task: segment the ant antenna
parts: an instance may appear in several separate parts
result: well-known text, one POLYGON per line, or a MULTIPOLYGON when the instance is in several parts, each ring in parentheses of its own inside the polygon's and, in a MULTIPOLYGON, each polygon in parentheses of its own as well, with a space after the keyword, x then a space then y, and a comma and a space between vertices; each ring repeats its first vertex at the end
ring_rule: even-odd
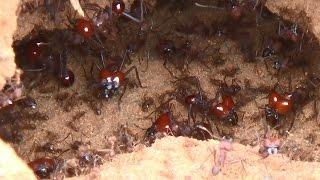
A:
POLYGON ((124 55, 123 53, 123 58, 119 68, 118 71, 122 71, 121 70, 124 64, 125 60, 127 56, 128 50, 125 50, 124 55))
POLYGON ((204 8, 217 9, 221 10, 225 8, 223 8, 215 6, 201 4, 196 2, 194 5, 198 7, 204 8))

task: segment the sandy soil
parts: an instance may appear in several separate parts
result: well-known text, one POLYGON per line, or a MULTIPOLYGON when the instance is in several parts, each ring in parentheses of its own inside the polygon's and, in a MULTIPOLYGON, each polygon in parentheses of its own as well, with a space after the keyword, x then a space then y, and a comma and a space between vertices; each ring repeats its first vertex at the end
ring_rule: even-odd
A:
MULTIPOLYGON (((50 118, 45 121, 38 121, 36 130, 23 131, 24 140, 20 145, 13 144, 16 150, 26 161, 42 156, 52 156, 58 154, 42 153, 34 153, 34 146, 43 144, 49 141, 54 143, 56 148, 67 149, 73 141, 77 140, 90 143, 92 149, 102 149, 106 147, 106 138, 112 135, 120 124, 127 124, 140 138, 145 132, 134 125, 146 128, 151 125, 151 120, 143 118, 151 112, 142 112, 140 106, 145 95, 157 99, 163 92, 173 89, 172 78, 168 72, 162 65, 162 60, 155 56, 152 50, 148 68, 144 73, 145 65, 138 62, 139 56, 143 56, 143 62, 147 59, 148 48, 133 57, 133 65, 138 67, 142 84, 148 88, 130 88, 124 96, 120 112, 117 107, 117 97, 103 102, 101 116, 96 115, 88 102, 81 99, 88 94, 85 78, 77 56, 71 58, 70 64, 76 75, 76 84, 68 89, 59 89, 53 79, 43 89, 54 89, 47 93, 41 92, 42 86, 28 93, 32 96, 37 98, 38 110, 50 118), (57 95, 67 91, 72 96, 61 103, 56 100, 57 95), (78 131, 72 130, 67 124, 75 120, 78 131), (63 106, 71 106, 70 111, 66 112, 63 106), (77 119, 74 117, 85 111, 83 116, 77 119), (56 137, 51 138, 52 134, 56 137)), ((231 131, 236 142, 257 148, 250 149, 236 144, 230 156, 229 162, 218 177, 223 179, 223 175, 232 178, 239 172, 244 172, 243 177, 253 178, 269 177, 282 178, 286 175, 283 171, 294 169, 297 174, 291 174, 295 177, 313 177, 318 176, 316 169, 317 163, 290 163, 290 159, 306 161, 319 161, 319 143, 320 145, 318 122, 312 117, 315 113, 313 106, 313 101, 306 105, 296 117, 294 127, 287 138, 282 139, 285 144, 280 152, 287 155, 289 159, 280 155, 261 160, 257 154, 258 141, 257 136, 263 134, 262 118, 258 116, 260 112, 254 100, 250 102, 239 110, 244 114, 237 127, 233 128, 226 128, 226 131, 231 131), (248 151, 253 155, 245 159, 240 156, 248 151), (305 169, 306 164, 309 168, 305 169)), ((210 98, 214 97, 217 87, 209 82, 213 78, 223 80, 221 70, 236 65, 241 69, 235 77, 243 88, 245 79, 249 79, 253 87, 258 87, 262 85, 272 85, 278 80, 268 73, 262 61, 255 64, 243 63, 244 59, 236 44, 229 40, 222 42, 214 38, 210 39, 195 36, 187 37, 192 40, 196 47, 204 47, 211 44, 209 51, 219 50, 222 59, 226 61, 226 65, 215 68, 209 70, 197 63, 191 64, 190 74, 197 76, 201 81, 202 86, 210 98)), ((203 169, 193 166, 186 166, 190 171, 194 170, 198 173, 178 173, 174 174, 170 171, 158 171, 159 166, 168 169, 166 164, 179 168, 182 163, 171 165, 173 154, 160 156, 164 159, 158 167, 154 161, 146 162, 147 166, 153 165, 156 174, 160 172, 164 176, 171 178, 193 178, 200 173, 205 178, 211 178, 210 169, 212 165, 212 159, 210 148, 216 147, 218 142, 212 141, 206 143, 180 138, 176 139, 169 137, 158 142, 150 149, 142 148, 140 153, 120 155, 114 159, 112 163, 104 166, 105 172, 92 175, 94 176, 106 177, 107 172, 116 172, 111 166, 132 169, 127 171, 128 175, 134 171, 139 171, 135 168, 145 151, 149 155, 156 153, 162 154, 161 148, 173 153, 171 143, 183 148, 185 142, 189 142, 195 146, 191 151, 198 151, 190 156, 195 156, 201 150, 205 156, 183 161, 187 164, 194 163, 198 164, 209 158, 203 165, 203 169), (128 162, 125 166, 122 162, 128 162)), ((296 84, 305 73, 300 70, 295 70, 288 74, 294 74, 293 83, 296 84)), ((31 26, 23 26, 29 28, 34 26, 29 24, 33 15, 27 15, 19 19, 19 26, 25 23, 31 26)), ((177 114, 181 114, 178 119, 182 120, 186 118, 186 110, 182 107, 177 105, 177 114)), ((256 99, 258 106, 266 105, 265 94, 261 94, 256 99)), ((66 152, 61 157, 68 158, 73 157, 72 152, 66 152)), ((287 85, 286 75, 279 79, 287 85)), ((45 24, 50 26, 51 21, 44 19, 45 24)), ((136 174, 141 178, 145 175, 136 174)), ((119 173, 114 175, 119 178, 119 173)), ((117 172, 122 173, 121 168, 117 172)), ((131 75, 130 80, 135 78, 131 75)), ((318 32, 315 27, 314 32, 318 32)), ((123 174, 122 178, 127 176, 123 174)))

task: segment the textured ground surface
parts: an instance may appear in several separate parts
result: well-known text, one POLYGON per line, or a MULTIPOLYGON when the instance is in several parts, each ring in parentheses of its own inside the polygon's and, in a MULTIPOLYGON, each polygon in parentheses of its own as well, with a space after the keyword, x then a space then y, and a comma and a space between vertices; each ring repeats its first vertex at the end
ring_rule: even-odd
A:
MULTIPOLYGON (((39 124, 36 131, 25 132, 26 139, 17 149, 18 153, 24 155, 25 161, 32 150, 33 143, 46 142, 46 135, 49 130, 58 135, 57 141, 64 138, 71 132, 71 136, 63 142, 57 142, 56 146, 62 148, 67 147, 74 140, 90 141, 93 148, 105 148, 106 137, 110 136, 119 124, 126 124, 141 136, 144 132, 133 125, 136 124, 144 128, 149 126, 151 122, 143 117, 148 114, 141 111, 139 106, 145 94, 155 98, 163 92, 173 87, 167 80, 171 78, 169 74, 162 66, 162 61, 152 58, 146 73, 141 70, 145 68, 144 64, 140 65, 135 57, 134 63, 140 68, 141 81, 149 89, 129 89, 123 100, 121 112, 117 110, 116 98, 104 103, 102 115, 97 117, 86 103, 77 102, 70 112, 64 112, 59 103, 55 101, 56 95, 62 91, 77 92, 81 95, 84 91, 84 77, 81 69, 76 62, 76 58, 71 61, 73 70, 78 74, 75 86, 68 90, 56 90, 52 93, 44 94, 33 90, 30 94, 37 97, 40 111, 45 113, 49 116, 49 120, 39 124), (79 121, 79 132, 74 132, 65 125, 71 121, 76 114, 83 111, 87 112, 79 121), (156 71, 158 76, 153 76, 156 71)), ((113 162, 105 164, 101 169, 97 169, 88 177, 110 177, 110 173, 115 178, 145 177, 145 172, 138 169, 151 168, 147 176, 174 178, 190 178, 195 179, 199 178, 210 179, 212 176, 210 171, 213 164, 212 150, 216 147, 218 142, 213 141, 205 142, 199 142, 183 138, 176 139, 169 137, 158 142, 151 148, 141 148, 134 153, 121 155, 115 158, 113 162), (175 169, 174 173, 169 169, 175 169)), ((283 155, 273 156, 263 160, 257 155, 256 133, 261 134, 263 130, 259 125, 261 121, 251 118, 260 112, 252 101, 241 110, 245 112, 244 117, 235 130, 236 141, 252 145, 256 148, 246 147, 235 144, 222 171, 217 177, 221 178, 225 177, 232 178, 238 177, 239 171, 243 178, 266 178, 270 177, 287 178, 289 174, 296 178, 307 176, 311 179, 319 176, 318 163, 297 162, 291 161, 283 155), (250 154, 250 156, 243 157, 243 154, 250 154)), ((320 142, 319 137, 318 122, 310 118, 314 112, 311 103, 303 109, 304 113, 299 116, 292 132, 286 141, 287 147, 283 152, 293 159, 308 161, 319 161, 318 148, 320 142)), ((304 10, 311 20, 310 26, 318 36, 320 30, 318 1, 303 1, 297 0, 293 2, 283 1, 271 1, 267 4, 272 9, 288 15, 291 19, 296 20, 297 14, 284 13, 281 7, 288 7, 290 12, 304 10)), ((242 70, 235 76, 242 82, 246 79, 250 79, 255 87, 263 84, 272 84, 276 81, 267 74, 263 64, 254 65, 241 63, 237 66, 242 70)), ((204 39, 192 36, 193 41, 202 44, 210 44, 220 48, 222 54, 228 64, 235 64, 243 59, 232 41, 221 45, 216 39, 204 39)), ((195 65, 190 72, 202 79, 203 87, 210 97, 214 95, 215 87, 209 83, 210 76, 221 80, 223 78, 219 71, 225 67, 208 72, 201 65, 195 65)), ((21 28, 17 30, 16 39, 32 28, 31 21, 32 14, 21 17, 18 24, 21 28)), ((37 156, 31 153, 30 160, 37 156)), ((7 166, 9 170, 17 170, 16 166, 11 169, 7 166)), ((302 76, 300 72, 296 72, 298 77, 302 76)), ((51 26, 49 20, 45 25, 51 26)), ((56 86, 50 82, 48 86, 56 86)), ((266 102, 259 100, 261 104, 266 102)), ((66 157, 71 156, 67 152, 66 157)), ((141 55, 146 57, 145 52, 141 55)), ((44 17, 42 21, 47 22, 44 17)), ((181 111, 184 117, 185 113, 181 111)))

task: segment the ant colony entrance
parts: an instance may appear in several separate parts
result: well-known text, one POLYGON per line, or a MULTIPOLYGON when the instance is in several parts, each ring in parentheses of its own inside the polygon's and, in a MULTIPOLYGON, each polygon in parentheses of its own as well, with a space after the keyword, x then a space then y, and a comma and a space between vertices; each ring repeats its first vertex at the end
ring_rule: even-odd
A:
POLYGON ((70 177, 88 173, 92 168, 112 159, 116 154, 132 152, 137 145, 151 146, 156 140, 165 136, 184 136, 201 140, 216 139, 231 139, 235 142, 252 146, 261 146, 259 152, 263 158, 275 153, 285 154, 294 160, 309 161, 320 161, 318 148, 320 131, 318 119, 320 75, 316 72, 319 46, 316 38, 308 29, 309 20, 303 17, 294 22, 288 21, 270 12, 264 5, 264 0, 219 0, 215 1, 147 0, 136 0, 124 3, 120 0, 95 2, 91 1, 79 1, 86 17, 79 16, 68 1, 64 0, 45 1, 25 1, 20 6, 17 35, 13 44, 17 66, 24 71, 21 77, 22 83, 13 78, 9 81, 0 95, 0 137, 14 147, 18 155, 27 162, 39 178, 70 177), (258 139, 265 139, 264 144, 258 139))

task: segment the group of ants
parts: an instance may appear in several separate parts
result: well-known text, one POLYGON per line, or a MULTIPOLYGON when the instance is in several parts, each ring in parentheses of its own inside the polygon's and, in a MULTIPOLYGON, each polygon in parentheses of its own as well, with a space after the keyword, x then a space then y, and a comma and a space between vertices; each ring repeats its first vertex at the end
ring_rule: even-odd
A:
MULTIPOLYGON (((68 65, 68 57, 72 48, 83 57, 89 54, 96 57, 99 61, 91 64, 89 76, 83 66, 84 73, 89 83, 88 87, 93 87, 97 99, 110 99, 117 93, 119 97, 118 104, 120 108, 121 99, 126 91, 128 83, 128 75, 134 72, 136 76, 139 87, 144 88, 139 77, 139 72, 136 66, 132 66, 125 71, 124 67, 131 63, 131 56, 142 50, 145 46, 150 33, 156 32, 158 28, 168 20, 155 27, 147 23, 148 16, 152 13, 150 4, 142 0, 134 0, 128 9, 122 0, 114 0, 104 7, 91 3, 81 4, 87 17, 75 18, 68 17, 68 29, 56 29, 52 31, 37 29, 24 39, 14 43, 17 65, 27 74, 46 74, 52 77, 63 87, 73 86, 76 76, 68 65), (133 23, 138 29, 136 33, 131 35, 134 40, 126 43, 122 57, 111 56, 107 46, 113 45, 110 41, 117 42, 117 34, 121 31, 117 27, 119 21, 127 23, 133 23), (98 71, 97 76, 93 75, 94 69, 98 71)), ((180 136, 186 136, 201 140, 205 140, 214 138, 221 140, 213 135, 212 123, 220 134, 219 124, 225 126, 236 126, 239 120, 238 111, 241 105, 233 100, 243 88, 233 79, 231 85, 224 81, 216 82, 218 88, 215 98, 209 99, 201 86, 201 82, 196 76, 188 75, 175 76, 170 68, 170 64, 183 74, 187 74, 181 66, 187 66, 187 59, 195 61, 203 57, 203 51, 195 51, 191 42, 187 40, 183 45, 177 46, 173 40, 161 37, 157 43, 156 48, 157 53, 163 61, 163 65, 174 78, 175 89, 160 96, 160 105, 148 116, 155 115, 152 125, 146 130, 143 140, 147 145, 151 145, 156 139, 165 135, 180 136), (176 101, 186 107, 188 114, 188 121, 176 121, 172 109, 172 101, 176 101)), ((292 118, 301 107, 312 100, 320 79, 310 74, 304 84, 287 92, 283 90, 279 84, 268 90, 268 104, 261 108, 264 112, 267 124, 275 129, 279 129, 292 118)), ((307 32, 303 31, 295 24, 281 21, 275 36, 265 41, 263 49, 259 55, 267 61, 271 59, 276 59, 272 67, 281 73, 284 68, 288 69, 299 63, 299 59, 304 51, 304 47, 310 40, 307 32)), ((221 4, 214 6, 191 2, 194 7, 210 9, 222 9, 228 16, 226 23, 216 27, 211 34, 218 38, 227 38, 230 31, 229 27, 240 24, 247 15, 256 16, 256 26, 271 14, 264 6, 266 0, 246 0, 239 2, 235 0, 223 0, 221 4)), ((24 98, 20 98, 23 86, 17 77, 13 84, 11 79, 0 94, 0 109, 3 114, 14 105, 18 106, 22 109, 37 107, 34 99, 28 96, 24 98)), ((68 176, 79 174, 75 169, 63 166, 56 158, 42 157, 30 162, 29 165, 39 178, 50 178, 53 172, 62 171, 68 176)), ((192 22, 191 24, 177 27, 176 30, 182 33, 208 36, 207 29, 209 28, 198 22, 192 22)), ((273 141, 268 139, 260 151, 264 156, 276 153, 280 145, 277 139, 273 141)), ((96 153, 84 153, 79 158, 80 166, 95 166, 97 162, 96 153)), ((45 1, 44 6, 49 15, 55 18, 63 1, 45 1)), ((142 111, 154 106, 153 98, 147 98, 142 104, 142 111)), ((0 132, 1 138, 11 137, 18 133, 16 129, 9 135, 0 132)), ((174 0, 158 3, 159 6, 166 2, 170 6, 176 5, 174 0)), ((293 126, 294 119, 292 119, 289 126, 285 131, 290 131, 293 126)), ((127 144, 132 142, 127 136, 123 136, 127 144)), ((255 91, 266 93, 266 90, 255 89, 255 91)), ((81 142, 72 149, 77 150, 81 142)), ((28 88, 35 86, 31 82, 28 88)), ((252 59, 249 54, 245 59, 252 59)), ((51 145, 46 149, 53 150, 51 145)), ((1 119, 0 124, 6 123, 1 119)), ((86 62, 82 58, 80 62, 86 62)), ((46 118, 42 116, 37 118, 46 118)))

